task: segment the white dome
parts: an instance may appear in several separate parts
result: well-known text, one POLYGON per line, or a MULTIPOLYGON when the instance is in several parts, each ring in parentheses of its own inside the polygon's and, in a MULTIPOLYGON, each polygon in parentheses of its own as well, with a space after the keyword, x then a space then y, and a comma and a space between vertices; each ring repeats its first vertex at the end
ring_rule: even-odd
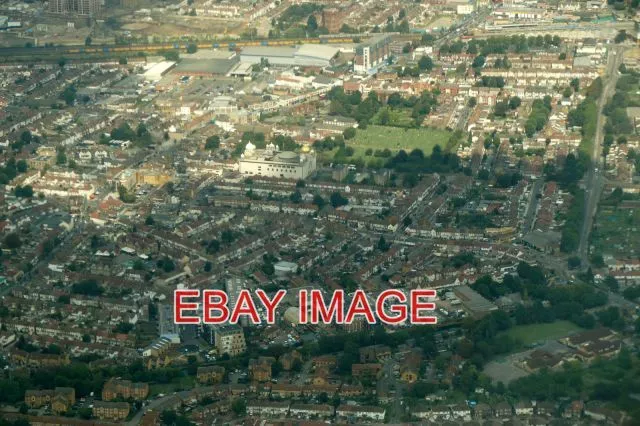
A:
POLYGON ((256 149, 256 146, 249 141, 246 146, 245 149, 245 151, 252 151, 256 149))

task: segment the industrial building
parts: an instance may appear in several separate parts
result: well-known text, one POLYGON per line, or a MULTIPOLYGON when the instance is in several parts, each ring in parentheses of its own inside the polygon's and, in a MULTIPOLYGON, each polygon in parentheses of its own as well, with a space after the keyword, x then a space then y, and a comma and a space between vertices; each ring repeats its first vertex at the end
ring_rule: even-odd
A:
POLYGON ((146 80, 151 81, 158 81, 166 74, 176 66, 176 62, 170 61, 161 61, 150 66, 143 74, 146 80))
POLYGON ((253 47, 248 47, 242 50, 240 57, 241 62, 259 64, 263 59, 268 61, 270 65, 291 66, 304 66, 327 67, 333 65, 333 59, 339 54, 339 49, 333 46, 325 45, 320 45, 304 44, 297 47, 271 47, 267 46, 253 47))
POLYGON ((391 36, 389 35, 379 35, 368 40, 358 45, 356 48, 354 60, 354 72, 361 73, 371 73, 389 57, 390 50, 391 36))
POLYGON ((294 179, 303 179, 307 177, 316 170, 316 156, 314 152, 301 153, 297 153, 290 151, 278 151, 274 145, 270 144, 263 150, 259 150, 249 141, 239 162, 239 169, 241 174, 294 179))

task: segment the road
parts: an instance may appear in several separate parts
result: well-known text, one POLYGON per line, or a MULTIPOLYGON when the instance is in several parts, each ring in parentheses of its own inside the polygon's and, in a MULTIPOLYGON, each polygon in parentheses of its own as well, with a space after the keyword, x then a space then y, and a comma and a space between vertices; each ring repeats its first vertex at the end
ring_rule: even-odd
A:
POLYGON ((126 426, 134 426, 139 424, 145 412, 149 410, 154 410, 163 411, 165 406, 173 397, 177 395, 182 398, 186 398, 190 395, 191 391, 183 391, 171 395, 167 395, 157 399, 151 401, 144 407, 139 410, 130 420, 126 422, 126 426))
POLYGON ((523 230, 523 234, 526 234, 532 230, 535 222, 536 215, 539 199, 538 195, 540 194, 543 187, 544 181, 541 179, 537 179, 532 186, 530 198, 529 202, 525 216, 523 230))
POLYGON ((622 62, 624 49, 622 46, 617 46, 610 49, 607 66, 604 78, 604 84, 602 93, 597 105, 598 109, 596 133, 594 139, 593 150, 591 154, 591 161, 585 182, 585 207, 579 246, 578 253, 584 266, 588 266, 589 244, 589 236, 604 184, 604 180, 602 168, 602 159, 601 155, 603 138, 604 138, 603 130, 605 122, 605 117, 602 112, 604 106, 613 95, 619 75, 618 68, 622 62))

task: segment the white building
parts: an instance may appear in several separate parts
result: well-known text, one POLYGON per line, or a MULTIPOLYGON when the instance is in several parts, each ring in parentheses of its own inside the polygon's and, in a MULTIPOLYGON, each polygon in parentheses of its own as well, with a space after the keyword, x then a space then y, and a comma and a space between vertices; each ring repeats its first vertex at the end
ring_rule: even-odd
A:
POLYGON ((338 417, 348 419, 356 419, 374 421, 384 421, 386 411, 384 408, 376 406, 360 406, 343 404, 337 408, 336 413, 338 417))
POLYGON ((250 141, 246 146, 239 162, 239 169, 241 174, 246 175, 253 175, 294 179, 303 179, 307 177, 316 170, 316 156, 314 152, 310 151, 306 153, 297 153, 290 151, 279 151, 272 143, 267 146, 265 150, 258 150, 250 141))
POLYGON ((460 4, 458 5, 457 6, 457 14, 460 15, 467 15, 473 13, 475 7, 471 4, 460 4))

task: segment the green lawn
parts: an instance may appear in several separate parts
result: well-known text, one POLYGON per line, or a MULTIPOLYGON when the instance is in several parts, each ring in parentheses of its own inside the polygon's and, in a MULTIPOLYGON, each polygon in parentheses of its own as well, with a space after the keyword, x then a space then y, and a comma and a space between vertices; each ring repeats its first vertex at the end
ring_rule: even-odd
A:
POLYGON ((591 236, 591 243, 595 252, 605 254, 609 254, 615 257, 636 257, 640 252, 640 238, 638 238, 638 230, 640 230, 640 209, 628 208, 617 208, 610 206, 601 206, 597 212, 593 229, 591 236))
POLYGON ((410 151, 416 148, 421 149, 426 155, 430 155, 435 145, 440 145, 444 150, 451 135, 450 131, 432 128, 403 128, 373 125, 369 125, 365 130, 357 129, 355 138, 346 141, 347 146, 351 146, 357 148, 387 149, 396 152, 402 149, 406 151, 410 151))
POLYGON ((405 128, 412 127, 414 123, 414 120, 411 115, 411 110, 407 109, 395 109, 388 107, 382 109, 374 116, 372 121, 375 125, 379 125, 384 126, 385 124, 381 122, 381 115, 383 111, 388 112, 388 121, 386 125, 392 127, 401 127, 405 128))
POLYGON ((505 332, 507 335, 520 341, 524 344, 528 345, 546 340, 555 340, 582 330, 581 328, 569 321, 557 321, 552 323, 524 325, 516 326, 505 332))
POLYGON ((194 377, 188 376, 183 376, 170 383, 162 384, 156 383, 150 384, 150 395, 154 396, 160 394, 170 394, 174 392, 179 391, 191 389, 195 386, 195 381, 194 377))

